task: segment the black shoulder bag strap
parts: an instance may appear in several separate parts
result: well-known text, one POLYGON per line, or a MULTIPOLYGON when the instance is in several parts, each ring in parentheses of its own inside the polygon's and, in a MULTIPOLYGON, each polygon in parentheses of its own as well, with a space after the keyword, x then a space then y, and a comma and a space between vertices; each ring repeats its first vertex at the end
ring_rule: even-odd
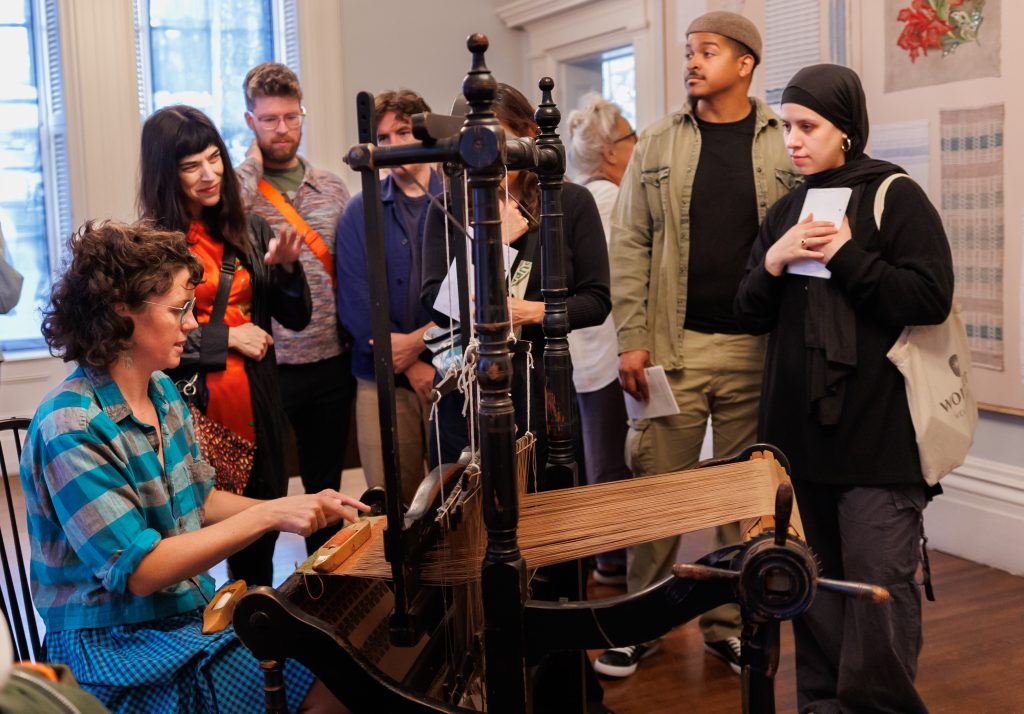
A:
MULTIPOLYGON (((236 252, 234 247, 225 242, 223 257, 220 270, 218 287, 209 323, 223 322, 236 268, 236 252)), ((205 413, 209 397, 206 390, 204 373, 202 369, 197 369, 190 379, 176 382, 176 386, 183 397, 190 407, 196 408, 205 413)))
POLYGON ((220 269, 218 288, 210 318, 211 323, 223 322, 231 287, 236 270, 236 252, 233 246, 225 242, 223 257, 220 269))

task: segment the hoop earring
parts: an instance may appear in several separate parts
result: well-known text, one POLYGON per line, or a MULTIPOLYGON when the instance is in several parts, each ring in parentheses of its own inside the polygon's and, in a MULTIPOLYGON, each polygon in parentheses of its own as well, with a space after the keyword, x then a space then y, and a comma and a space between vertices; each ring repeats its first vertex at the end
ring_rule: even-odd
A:
POLYGON ((848 153, 852 147, 852 142, 848 136, 844 135, 842 141, 841 148, 844 153, 848 153))

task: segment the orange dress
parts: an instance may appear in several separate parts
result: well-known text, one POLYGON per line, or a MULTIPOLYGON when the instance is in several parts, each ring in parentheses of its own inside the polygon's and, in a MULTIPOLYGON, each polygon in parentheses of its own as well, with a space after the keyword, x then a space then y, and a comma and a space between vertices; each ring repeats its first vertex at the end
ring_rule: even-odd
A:
MULTIPOLYGON (((254 417, 248 376, 245 370, 245 356, 229 350, 225 370, 204 373, 209 394, 209 401, 205 415, 250 441, 255 442, 254 417)), ((191 252, 204 264, 205 281, 195 289, 197 321, 202 324, 209 322, 217 293, 224 250, 224 243, 212 237, 202 221, 193 221, 190 225, 188 240, 191 252)), ((230 328, 252 322, 252 286, 250 274, 236 257, 236 269, 223 321, 230 328)))

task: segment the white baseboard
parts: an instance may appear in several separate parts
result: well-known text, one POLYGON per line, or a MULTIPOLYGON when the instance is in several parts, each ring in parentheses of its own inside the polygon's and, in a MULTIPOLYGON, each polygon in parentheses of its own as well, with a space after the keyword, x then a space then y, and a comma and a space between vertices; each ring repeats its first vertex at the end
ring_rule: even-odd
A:
POLYGON ((945 493, 933 501, 925 511, 926 528, 930 546, 938 550, 1020 575, 1024 572, 1024 467, 969 456, 964 465, 941 481, 945 493))

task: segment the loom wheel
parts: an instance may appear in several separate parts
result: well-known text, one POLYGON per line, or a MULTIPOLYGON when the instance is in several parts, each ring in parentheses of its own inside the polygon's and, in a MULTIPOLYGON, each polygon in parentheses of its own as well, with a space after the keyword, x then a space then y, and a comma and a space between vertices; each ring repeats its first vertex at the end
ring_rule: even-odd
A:
POLYGON ((688 564, 678 564, 672 568, 677 577, 697 580, 732 579, 743 618, 742 645, 740 662, 742 669, 742 705, 744 713, 775 714, 774 680, 779 660, 779 622, 797 617, 811 607, 818 588, 877 603, 885 602, 889 597, 888 591, 880 586, 821 578, 818 564, 809 546, 788 531, 793 509, 793 489, 789 483, 782 483, 776 491, 774 528, 767 530, 744 545, 735 570, 688 564))

